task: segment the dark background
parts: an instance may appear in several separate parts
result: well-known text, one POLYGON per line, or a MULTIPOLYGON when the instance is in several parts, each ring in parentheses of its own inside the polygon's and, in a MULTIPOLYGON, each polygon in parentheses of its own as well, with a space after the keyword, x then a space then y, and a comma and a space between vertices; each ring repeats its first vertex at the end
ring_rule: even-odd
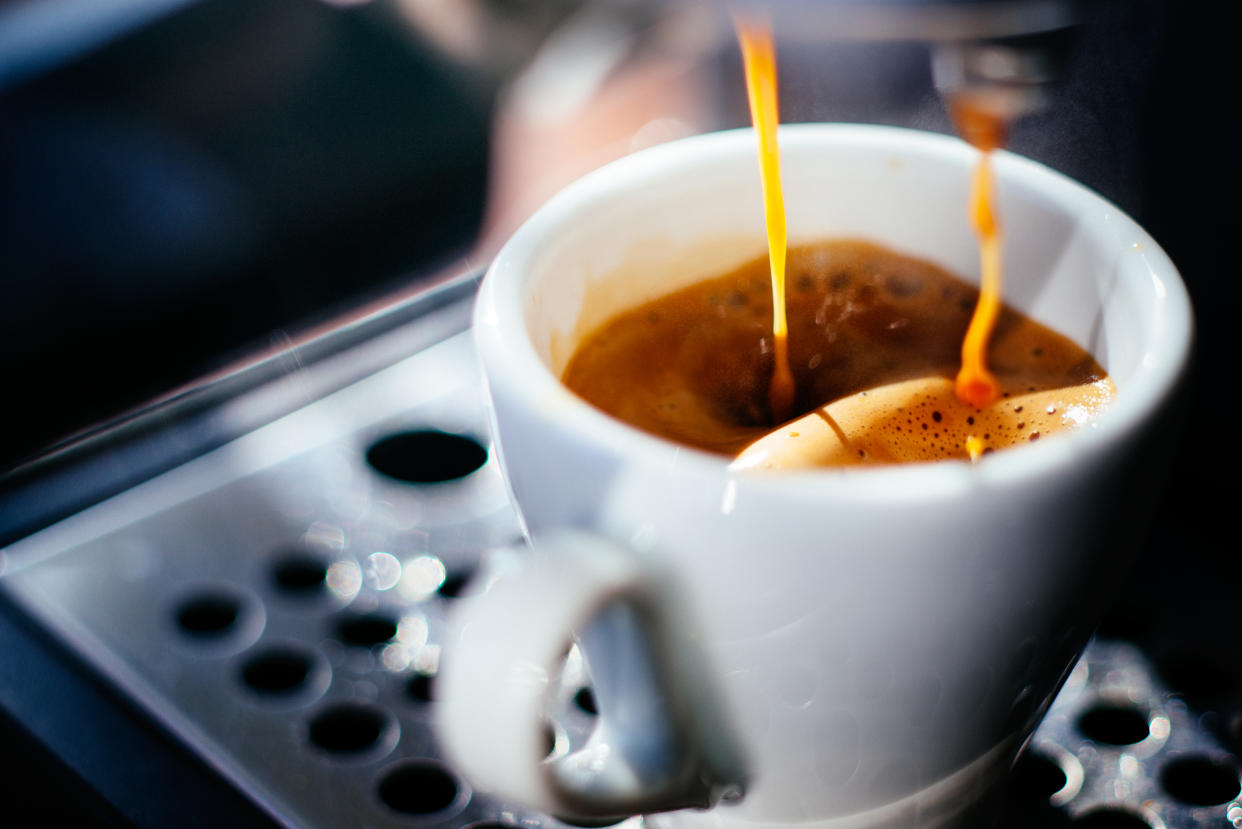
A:
POLYGON ((395 288, 466 250, 481 219, 488 154, 488 91, 423 49, 400 25, 373 9, 342 11, 308 0, 213 0, 184 10, 85 55, 0 90, 0 251, 4 290, 0 303, 0 348, 5 388, 0 473, 75 434, 395 288))

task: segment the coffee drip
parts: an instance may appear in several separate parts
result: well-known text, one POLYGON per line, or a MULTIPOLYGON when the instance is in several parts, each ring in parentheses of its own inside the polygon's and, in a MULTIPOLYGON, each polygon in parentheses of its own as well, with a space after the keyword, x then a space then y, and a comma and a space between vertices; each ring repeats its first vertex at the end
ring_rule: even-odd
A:
POLYGON ((963 402, 982 407, 992 404, 999 394, 999 384, 987 366, 987 348, 1001 304, 1003 263, 1001 230, 995 206, 995 186, 990 153, 1004 145, 1005 121, 969 97, 959 96, 952 108, 959 134, 981 152, 973 172, 970 202, 968 212, 970 224, 978 237, 980 246, 981 286, 980 298, 962 344, 962 366, 956 378, 955 391, 963 402))
POLYGON ((772 317, 774 365, 768 396, 773 419, 782 420, 790 416, 795 393, 793 377, 789 367, 787 322, 785 302, 785 274, 787 235, 777 132, 779 121, 775 51, 770 24, 760 19, 740 16, 735 21, 743 57, 749 105, 758 142, 766 231, 769 254, 773 303, 772 317))

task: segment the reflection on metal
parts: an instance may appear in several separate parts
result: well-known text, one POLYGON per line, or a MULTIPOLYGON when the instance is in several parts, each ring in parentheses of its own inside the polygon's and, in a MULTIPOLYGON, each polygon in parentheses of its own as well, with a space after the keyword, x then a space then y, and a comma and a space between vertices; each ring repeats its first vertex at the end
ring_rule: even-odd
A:
POLYGON ((337 560, 330 565, 327 572, 326 582, 330 590, 341 599, 350 600, 357 594, 362 584, 362 576, 361 569, 355 561, 347 560, 337 560))
POLYGON ((446 577, 446 569, 443 562, 437 556, 423 555, 408 561, 398 589, 404 598, 414 601, 425 599, 441 587, 446 577))
POLYGON ((390 553, 384 552, 375 552, 366 558, 365 569, 368 585, 377 590, 388 590, 395 586, 401 580, 402 568, 400 561, 390 553))

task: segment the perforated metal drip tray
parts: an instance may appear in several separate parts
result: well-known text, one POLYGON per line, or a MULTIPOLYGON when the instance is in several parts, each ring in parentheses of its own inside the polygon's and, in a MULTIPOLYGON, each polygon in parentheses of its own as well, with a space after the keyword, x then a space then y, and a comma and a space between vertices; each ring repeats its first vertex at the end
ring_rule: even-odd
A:
MULTIPOLYGON (((35 617, 281 822, 296 827, 409 827, 562 826, 557 820, 478 796, 442 760, 430 729, 442 643, 451 640, 446 615, 486 548, 520 542, 518 524, 489 445, 481 387, 468 336, 467 299, 393 334, 419 346, 409 357, 15 545, 7 551, 9 572, 0 585, 35 617)), ((1035 737, 1016 774, 1007 825, 1125 827, 1242 826, 1237 762, 1176 696, 1160 685, 1141 652, 1123 643, 1093 642, 1035 737)), ((581 743, 591 731, 595 711, 585 677, 570 666, 550 747, 559 752, 581 743)))

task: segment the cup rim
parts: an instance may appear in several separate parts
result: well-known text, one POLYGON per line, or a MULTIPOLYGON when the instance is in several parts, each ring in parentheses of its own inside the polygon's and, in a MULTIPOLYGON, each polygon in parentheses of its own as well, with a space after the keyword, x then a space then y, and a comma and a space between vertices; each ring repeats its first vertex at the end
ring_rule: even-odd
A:
MULTIPOLYGON (((502 247, 482 281, 474 317, 475 340, 489 385, 497 381, 487 369, 490 360, 501 359, 512 374, 501 382, 517 382, 545 417, 554 417, 567 437, 608 448, 609 453, 637 463, 675 465, 679 474, 726 478, 740 486, 786 489, 792 498, 868 498, 879 493, 890 499, 926 499, 931 492, 946 497, 982 483, 989 485, 1062 472, 1085 457, 1114 447, 1143 426, 1173 394, 1187 367, 1193 338, 1193 317, 1188 295, 1176 267, 1156 241, 1124 212, 1081 184, 1037 162, 1006 151, 994 154, 998 181, 1013 180, 1076 213, 1115 223, 1143 245, 1141 253, 1163 310, 1157 341, 1144 344, 1141 372, 1087 428, 1076 429, 1031 446, 1014 447, 985 456, 976 463, 942 461, 862 467, 813 468, 763 473, 730 469, 728 458, 654 436, 600 411, 565 387, 540 357, 527 333, 524 296, 528 271, 546 245, 580 212, 663 170, 671 172, 692 152, 699 159, 731 156, 744 147, 753 151, 753 129, 744 128, 692 136, 640 151, 598 169, 567 186, 531 216, 502 247)), ((915 129, 861 124, 798 124, 780 126, 779 139, 783 150, 806 145, 828 149, 860 146, 902 153, 906 158, 962 162, 976 151, 955 137, 915 129)))

